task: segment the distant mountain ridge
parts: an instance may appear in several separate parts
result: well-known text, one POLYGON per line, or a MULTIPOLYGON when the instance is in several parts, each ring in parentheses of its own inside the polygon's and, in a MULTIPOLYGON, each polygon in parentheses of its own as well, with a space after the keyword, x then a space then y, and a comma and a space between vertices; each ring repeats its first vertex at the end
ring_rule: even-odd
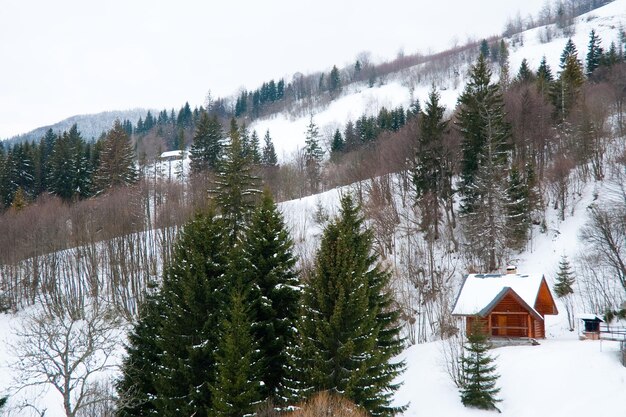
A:
POLYGON ((70 129, 72 125, 76 124, 83 138, 88 141, 97 139, 102 133, 108 131, 112 126, 116 119, 122 120, 129 119, 134 125, 140 117, 145 119, 148 109, 136 108, 137 109, 108 111, 92 114, 75 115, 54 124, 37 128, 29 132, 12 137, 3 142, 8 145, 24 142, 38 141, 44 136, 45 132, 51 129, 55 132, 62 132, 70 129))

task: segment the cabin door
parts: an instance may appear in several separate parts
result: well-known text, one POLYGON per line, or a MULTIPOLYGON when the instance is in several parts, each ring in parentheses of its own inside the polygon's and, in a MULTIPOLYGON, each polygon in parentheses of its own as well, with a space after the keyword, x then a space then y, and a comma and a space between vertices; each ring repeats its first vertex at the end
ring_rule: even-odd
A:
POLYGON ((501 314, 496 316, 497 318, 498 335, 501 336, 506 336, 507 334, 507 328, 506 330, 507 324, 507 316, 503 314, 501 314))

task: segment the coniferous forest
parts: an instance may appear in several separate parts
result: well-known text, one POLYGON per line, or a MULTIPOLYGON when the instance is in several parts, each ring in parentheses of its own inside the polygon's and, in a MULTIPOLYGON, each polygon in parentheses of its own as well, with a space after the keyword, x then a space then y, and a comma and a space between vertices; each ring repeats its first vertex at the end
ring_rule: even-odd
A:
MULTIPOLYGON (((402 414, 408 405, 393 402, 407 364, 399 356, 407 346, 435 340, 461 340, 448 356, 463 405, 497 410, 497 375, 485 336, 477 332, 465 339, 458 322, 450 315, 461 274, 500 271, 531 247, 534 235, 550 233, 549 211, 562 222, 571 216, 587 184, 611 184, 618 198, 614 204, 591 204, 579 237, 590 249, 579 259, 561 258, 554 292, 566 308, 569 328, 573 330, 576 305, 615 316, 626 315, 621 304, 626 297, 626 209, 624 185, 626 181, 626 32, 617 29, 609 48, 593 29, 589 34, 585 57, 580 54, 567 29, 582 9, 557 12, 525 28, 511 21, 504 36, 487 39, 428 56, 405 56, 375 65, 362 56, 346 67, 264 82, 259 88, 211 100, 193 110, 187 102, 179 111, 148 112, 136 121, 118 120, 98 138, 84 138, 76 124, 66 131, 49 130, 37 141, 10 141, 0 146, 0 311, 17 313, 41 304, 40 316, 33 315, 21 335, 33 340, 65 340, 69 354, 50 365, 63 370, 49 379, 63 398, 65 415, 222 417, 299 415, 338 407, 355 415, 389 417, 402 414), (410 73, 431 86, 425 98, 412 97, 408 106, 382 106, 338 125, 318 126, 314 113, 353 88, 371 88, 410 73), (510 68, 510 51, 522 43, 521 30, 546 26, 555 32, 541 32, 548 42, 559 36, 563 45, 558 67, 551 68, 545 55, 534 69, 526 58, 518 68, 510 68), (307 117, 303 146, 290 156, 278 153, 271 132, 251 129, 256 120, 281 112, 307 117), (313 213, 305 213, 307 225, 290 225, 280 204, 340 188, 336 211, 318 201, 313 213), (112 329, 122 329, 124 346, 119 363, 110 366, 112 329), (454 108, 445 105, 446 84, 460 87, 454 108), (114 368, 116 377, 100 385, 88 378, 114 368), (161 154, 179 150, 183 158, 167 161, 161 154)), ((37 345, 23 344, 21 348, 37 357, 37 345)), ((53 372, 21 368, 21 374, 53 372)))

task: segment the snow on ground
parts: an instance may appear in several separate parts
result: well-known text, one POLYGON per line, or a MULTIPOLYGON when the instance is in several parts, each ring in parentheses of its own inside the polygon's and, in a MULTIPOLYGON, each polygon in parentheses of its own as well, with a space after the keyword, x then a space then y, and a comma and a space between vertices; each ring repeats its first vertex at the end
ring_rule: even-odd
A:
MULTIPOLYGON (((618 342, 601 341, 578 341, 571 336, 566 338, 541 340, 539 346, 519 346, 498 348, 490 352, 496 357, 497 371, 501 376, 497 384, 501 389, 499 396, 503 401, 499 405, 503 417, 583 417, 587 416, 622 417, 626 414, 626 368, 621 365, 618 358, 618 342)), ((466 408, 461 404, 458 390, 444 371, 439 341, 413 346, 405 351, 408 368, 403 376, 404 384, 395 397, 396 405, 410 404, 404 416, 454 417, 498 415, 495 413, 466 408)))
MULTIPOLYGON (((424 103, 431 88, 431 81, 416 85, 399 76, 389 75, 386 81, 371 88, 362 83, 345 86, 341 96, 326 106, 312 110, 313 119, 320 129, 320 134, 327 139, 338 128, 343 131, 346 123, 350 120, 354 121, 363 114, 376 115, 383 106, 389 109, 402 105, 406 108, 416 98, 424 103)), ((590 31, 594 29, 602 40, 602 46, 607 50, 612 40, 617 43, 619 30, 626 27, 626 0, 616 0, 611 3, 577 18, 575 33, 572 38, 577 47, 579 60, 584 63, 590 31)), ((256 129, 261 138, 269 128, 280 161, 289 160, 296 151, 304 147, 305 131, 310 119, 310 114, 294 117, 285 112, 252 122, 250 131, 256 129)), ((545 26, 522 32, 523 45, 518 45, 510 48, 510 68, 511 76, 515 76, 523 58, 527 59, 532 70, 536 70, 543 55, 545 55, 554 75, 558 73, 560 57, 567 39, 561 36, 555 36, 549 43, 541 43, 539 37, 545 26)), ((464 78, 468 70, 467 66, 460 69, 460 80, 455 89, 452 80, 447 84, 436 85, 441 94, 441 102, 450 113, 454 108, 458 97, 464 87, 464 78)))

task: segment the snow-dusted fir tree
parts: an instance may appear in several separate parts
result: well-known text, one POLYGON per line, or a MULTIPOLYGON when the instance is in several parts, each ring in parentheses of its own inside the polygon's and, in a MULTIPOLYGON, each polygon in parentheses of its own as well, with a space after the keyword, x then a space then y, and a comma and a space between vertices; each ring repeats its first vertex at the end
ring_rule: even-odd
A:
POLYGON ((256 130, 253 130, 250 138, 249 145, 249 155, 252 163, 256 165, 261 164, 261 153, 260 142, 258 134, 256 130))
POLYGON ((215 170, 218 164, 219 158, 221 153, 222 145, 221 141, 223 135, 222 128, 216 116, 209 116, 206 111, 202 111, 200 115, 200 119, 196 127, 190 153, 190 166, 193 174, 208 170, 215 170))
POLYGON ((226 318, 221 321, 219 332, 221 336, 215 355, 216 369, 215 381, 211 387, 212 400, 211 417, 235 417, 252 416, 261 401, 261 381, 259 377, 260 367, 258 349, 251 333, 251 322, 249 318, 250 311, 246 306, 245 297, 235 289, 228 304, 226 318))
POLYGON ((562 255, 559 264, 559 268, 553 288, 555 293, 563 302, 566 310, 569 328, 570 332, 574 330, 575 323, 574 312, 574 302, 573 297, 574 291, 573 286, 575 282, 575 277, 570 265, 569 261, 566 255, 562 255))
POLYGON ((214 384, 216 375, 215 352, 220 340, 219 325, 222 320, 229 293, 225 278, 228 247, 225 226, 212 212, 199 214, 186 224, 177 241, 170 267, 166 270, 160 292, 160 309, 158 331, 150 337, 155 337, 157 348, 161 351, 153 378, 156 391, 154 398, 155 408, 159 416, 190 415, 206 417, 213 404, 210 386, 214 384))
POLYGON ((445 107, 440 105, 440 96, 433 86, 418 123, 419 129, 413 176, 413 182, 415 187, 417 202, 422 212, 421 227, 433 241, 439 238, 439 226, 442 216, 441 208, 444 201, 452 196, 452 191, 449 186, 451 173, 444 161, 444 154, 443 137, 448 125, 448 121, 444 119, 445 107))
POLYGON ((306 172, 309 183, 309 191, 312 193, 316 193, 320 190, 321 176, 321 165, 324 152, 320 145, 320 136, 318 127, 313 120, 313 116, 311 115, 309 124, 307 128, 305 139, 304 160, 306 172))
POLYGON ((286 399, 284 391, 285 380, 289 371, 287 348, 292 346, 296 339, 295 328, 300 309, 300 286, 298 276, 295 269, 296 259, 293 253, 293 243, 289 235, 283 219, 270 193, 266 190, 259 205, 253 213, 241 245, 243 256, 242 269, 246 282, 247 292, 246 297, 253 322, 253 334, 261 356, 261 370, 260 375, 263 385, 260 391, 263 398, 270 399, 277 406, 284 404, 286 399))
POLYGON ((261 163, 264 167, 276 167, 278 162, 277 157, 272 139, 269 130, 267 130, 264 137, 264 145, 262 150, 261 163))
POLYGON ((221 214, 227 225, 227 229, 230 234, 231 242, 235 241, 241 232, 253 209, 260 193, 259 186, 260 179, 253 173, 250 158, 246 156, 242 147, 240 132, 235 119, 233 117, 229 134, 230 140, 224 149, 224 155, 219 164, 213 188, 211 191, 220 210, 221 214))
POLYGON ((92 185, 92 173, 84 151, 84 142, 78 129, 76 123, 68 131, 63 133, 55 142, 52 148, 52 154, 49 160, 49 171, 48 182, 51 192, 65 200, 70 200, 74 198, 90 196, 92 185))
POLYGON ((467 339, 461 360, 463 376, 463 383, 460 389, 462 403, 467 407, 499 411, 496 405, 501 400, 496 397, 500 390, 496 385, 499 376, 496 372, 496 366, 493 359, 488 352, 491 346, 482 326, 478 325, 473 327, 472 331, 467 335, 467 339))
POLYGON ((460 190, 461 194, 461 211, 466 240, 472 252, 488 272, 496 269, 506 247, 505 203, 506 199, 506 175, 508 168, 508 152, 510 148, 510 126, 505 119, 504 104, 499 84, 491 83, 491 72, 482 54, 469 73, 470 79, 458 101, 460 109, 457 118, 457 125, 462 135, 462 154, 460 190))
POLYGON ((394 308, 388 287, 390 275, 380 264, 377 256, 372 254, 372 232, 364 227, 364 219, 350 195, 341 198, 341 211, 339 217, 329 223, 325 229, 316 259, 315 269, 304 287, 302 303, 303 313, 299 328, 300 344, 294 351, 293 362, 295 366, 293 376, 299 381, 295 386, 296 397, 303 399, 318 391, 328 391, 339 393, 365 409, 372 416, 393 416, 404 408, 391 406, 391 397, 398 387, 396 380, 404 368, 404 363, 393 359, 403 348, 398 321, 398 311, 394 308))
POLYGON ((136 169, 134 152, 129 137, 120 121, 116 120, 113 127, 106 135, 103 142, 99 157, 99 165, 95 174, 95 182, 98 194, 110 188, 122 186, 127 186, 136 183, 138 179, 138 174, 136 169))

